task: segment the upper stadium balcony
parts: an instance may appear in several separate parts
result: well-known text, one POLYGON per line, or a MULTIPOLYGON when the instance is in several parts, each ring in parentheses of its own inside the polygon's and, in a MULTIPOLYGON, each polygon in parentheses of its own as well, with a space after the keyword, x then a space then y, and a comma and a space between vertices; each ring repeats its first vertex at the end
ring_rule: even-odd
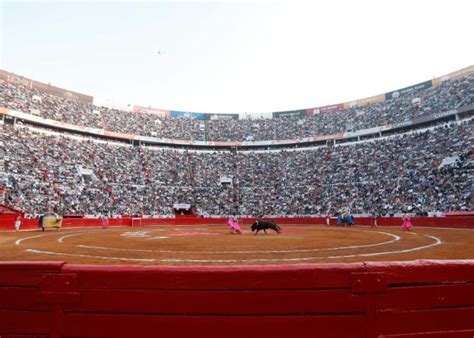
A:
POLYGON ((81 132, 99 136, 114 137, 142 143, 206 146, 249 146, 286 145, 346 139, 395 130, 419 123, 424 123, 465 113, 471 110, 474 100, 474 65, 459 71, 405 88, 363 99, 334 105, 273 113, 273 118, 239 119, 239 114, 211 114, 174 111, 133 106, 129 111, 97 106, 92 103, 93 97, 50 86, 0 70, 0 103, 2 118, 8 118, 71 131, 81 132))

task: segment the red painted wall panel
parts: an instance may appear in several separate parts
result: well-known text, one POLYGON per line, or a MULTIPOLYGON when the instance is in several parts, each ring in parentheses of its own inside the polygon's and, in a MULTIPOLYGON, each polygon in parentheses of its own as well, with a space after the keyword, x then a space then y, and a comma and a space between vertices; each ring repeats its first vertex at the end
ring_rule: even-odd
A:
POLYGON ((349 289, 341 290, 244 290, 222 290, 210 292, 206 290, 175 290, 171 292, 167 290, 119 290, 87 289, 81 292, 81 305, 65 306, 65 310, 75 312, 79 310, 87 312, 126 313, 144 314, 148 313, 161 314, 177 314, 190 313, 202 315, 220 314, 239 315, 290 314, 299 315, 317 313, 335 314, 342 313, 357 313, 362 314, 364 310, 364 298, 360 295, 353 295, 349 289))
POLYGON ((429 332, 417 333, 386 335, 382 335, 378 338, 470 338, 474 337, 474 329, 472 330, 465 330, 447 331, 429 332))
POLYGON ((0 335, 2 336, 9 334, 26 334, 33 335, 46 334, 49 332, 51 325, 51 316, 50 312, 46 311, 13 310, 8 310, 0 309, 0 335))
POLYGON ((321 337, 330 338, 334 337, 355 338, 365 337, 364 316, 347 315, 337 316, 257 316, 196 316, 192 314, 177 316, 112 315, 100 314, 72 314, 65 316, 62 334, 70 336, 145 337, 157 337, 236 338, 260 338, 265 337, 278 338, 289 337, 308 338, 321 337))
POLYGON ((334 264, 309 264, 297 266, 208 267, 81 266, 59 263, 0 263, 0 298, 0 336, 16 335, 83 336, 132 337, 265 337, 369 337, 425 334, 431 332, 441 338, 443 332, 450 332, 450 337, 460 337, 474 330, 474 260, 459 261, 417 261, 413 262, 334 264), (374 284, 375 279, 383 281, 384 285, 374 284))
POLYGON ((271 266, 263 266, 255 268, 247 267, 139 267, 109 266, 105 267, 97 266, 65 265, 63 272, 76 273, 78 277, 79 288, 86 289, 127 289, 184 290, 225 290, 229 289, 238 290, 247 290, 251 289, 262 290, 301 289, 350 288, 350 273, 366 271, 363 263, 349 263, 351 264, 301 265, 275 267, 271 266))
POLYGON ((384 334, 419 333, 430 331, 438 331, 461 330, 474 329, 474 305, 469 307, 418 310, 400 311, 401 310, 393 311, 384 309, 377 312, 377 321, 380 328, 383 328, 384 334))

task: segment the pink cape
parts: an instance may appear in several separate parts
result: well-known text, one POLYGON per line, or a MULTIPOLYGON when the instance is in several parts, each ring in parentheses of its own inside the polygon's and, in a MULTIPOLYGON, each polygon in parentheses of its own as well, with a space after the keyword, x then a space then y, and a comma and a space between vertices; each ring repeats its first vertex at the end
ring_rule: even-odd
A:
POLYGON ((409 219, 405 219, 402 224, 402 228, 405 229, 409 229, 413 227, 413 226, 410 220, 409 219))
POLYGON ((227 222, 231 228, 235 229, 233 230, 237 230, 240 231, 241 230, 239 224, 232 219, 230 217, 227 222))

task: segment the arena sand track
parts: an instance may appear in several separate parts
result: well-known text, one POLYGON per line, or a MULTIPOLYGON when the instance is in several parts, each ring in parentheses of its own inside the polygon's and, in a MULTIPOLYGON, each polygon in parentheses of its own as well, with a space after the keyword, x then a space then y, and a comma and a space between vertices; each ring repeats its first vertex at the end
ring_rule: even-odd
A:
POLYGON ((396 227, 383 227, 373 228, 360 226, 349 228, 318 226, 292 226, 286 225, 281 236, 270 230, 267 235, 261 232, 256 237, 248 230, 244 230, 243 235, 231 235, 227 226, 156 226, 134 228, 130 227, 63 229, 59 232, 49 231, 0 232, 0 261, 64 261, 77 264, 108 264, 186 266, 195 265, 268 265, 341 262, 382 261, 399 261, 421 259, 474 259, 474 230, 435 228, 415 228, 409 232, 396 227))

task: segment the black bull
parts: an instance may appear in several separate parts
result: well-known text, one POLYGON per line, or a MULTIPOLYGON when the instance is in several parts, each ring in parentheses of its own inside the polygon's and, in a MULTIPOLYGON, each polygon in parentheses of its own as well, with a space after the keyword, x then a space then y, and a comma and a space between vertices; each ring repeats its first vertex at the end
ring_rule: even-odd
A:
POLYGON ((260 230, 263 230, 265 233, 266 235, 266 229, 271 229, 277 232, 277 233, 281 233, 281 229, 277 224, 272 221, 257 221, 251 225, 251 229, 253 233, 256 229, 256 231, 255 235, 257 235, 260 230))

